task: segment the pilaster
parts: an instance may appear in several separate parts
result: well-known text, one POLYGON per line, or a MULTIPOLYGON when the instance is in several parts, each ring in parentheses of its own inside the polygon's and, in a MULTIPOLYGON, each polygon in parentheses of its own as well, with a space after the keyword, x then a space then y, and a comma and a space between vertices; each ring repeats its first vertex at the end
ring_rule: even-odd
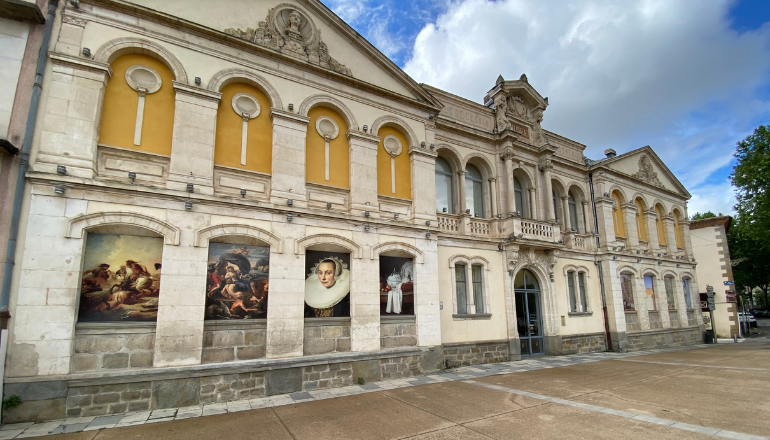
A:
POLYGON ((664 232, 666 235, 666 250, 669 254, 673 254, 677 252, 677 247, 675 229, 674 217, 669 215, 664 215, 662 219, 664 232))
POLYGON ((643 212, 643 217, 645 222, 647 233, 648 246, 651 252, 654 252, 659 249, 659 243, 657 225, 656 221, 657 217, 657 213, 654 209, 650 209, 643 212))
POLYGON ((307 208, 306 177, 306 140, 307 128, 310 118, 279 109, 273 108, 270 113, 273 124, 273 142, 271 176, 271 187, 270 202, 279 205, 286 205, 288 199, 293 199, 294 206, 307 208))
POLYGON ((362 215, 368 210, 373 217, 378 217, 379 207, 377 192, 377 150, 380 137, 355 131, 349 130, 347 136, 349 143, 350 171, 350 182, 355 182, 350 188, 350 213, 357 216, 362 215))
POLYGON ((374 351, 380 349, 380 321, 379 258, 369 259, 369 250, 378 243, 376 234, 361 231, 353 233, 353 240, 364 248, 362 258, 351 260, 350 310, 351 322, 351 350, 355 352, 359 351, 374 351))
POLYGON ((627 248, 633 249, 639 246, 639 236, 636 221, 637 206, 633 203, 626 203, 622 205, 622 209, 626 231, 627 248))
POLYGON ((439 305, 440 299, 439 292, 437 243, 436 239, 417 239, 415 244, 423 254, 423 263, 414 263, 415 283, 415 292, 421 292, 415 296, 415 309, 418 346, 435 346, 441 344, 440 310, 439 305))
POLYGON ((554 168, 550 159, 544 159, 539 166, 540 170, 543 172, 543 176, 545 181, 545 196, 547 211, 547 220, 553 222, 554 222, 556 218, 553 203, 549 203, 552 197, 553 191, 552 187, 551 174, 551 170, 554 168))

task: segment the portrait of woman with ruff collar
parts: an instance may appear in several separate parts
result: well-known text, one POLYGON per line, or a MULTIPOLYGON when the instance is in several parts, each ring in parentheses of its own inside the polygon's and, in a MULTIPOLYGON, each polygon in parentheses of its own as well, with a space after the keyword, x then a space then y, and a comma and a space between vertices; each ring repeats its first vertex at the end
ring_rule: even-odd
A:
POLYGON ((350 317, 350 254, 318 251, 306 251, 306 269, 307 277, 305 283, 305 317, 311 318, 330 317, 350 317))

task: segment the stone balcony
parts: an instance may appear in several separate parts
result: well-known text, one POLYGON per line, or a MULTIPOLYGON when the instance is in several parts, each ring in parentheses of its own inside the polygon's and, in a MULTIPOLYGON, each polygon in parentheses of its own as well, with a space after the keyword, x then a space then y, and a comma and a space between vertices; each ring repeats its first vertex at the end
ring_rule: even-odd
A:
POLYGON ((585 250, 592 250, 594 247, 591 235, 570 235, 571 245, 567 243, 566 237, 562 235, 560 225, 551 222, 515 217, 499 219, 486 219, 474 217, 467 215, 458 215, 437 213, 438 223, 442 233, 446 234, 495 239, 513 239, 517 241, 527 241, 531 243, 549 246, 554 245, 558 246, 565 245, 570 248, 585 250))

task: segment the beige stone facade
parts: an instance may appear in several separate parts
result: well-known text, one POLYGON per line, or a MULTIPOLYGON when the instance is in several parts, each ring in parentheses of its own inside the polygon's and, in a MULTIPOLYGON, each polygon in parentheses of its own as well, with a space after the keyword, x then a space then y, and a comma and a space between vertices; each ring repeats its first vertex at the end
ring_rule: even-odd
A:
POLYGON ((595 161, 583 157, 584 145, 541 128, 548 103, 524 77, 511 81, 498 78, 481 105, 414 81, 317 0, 188 2, 81 0, 77 8, 63 1, 57 14, 34 141, 13 283, 5 392, 32 395, 7 420, 102 414, 214 402, 412 375, 452 366, 494 362, 535 354, 562 354, 700 343, 703 320, 696 309, 698 285, 687 219, 688 193, 649 147, 595 161), (78 323, 85 240, 93 232, 163 238, 161 287, 156 323, 78 323), (112 62, 127 54, 141 54, 158 60, 173 73, 174 113, 170 156, 99 143, 106 86, 113 76, 112 62), (226 240, 270 248, 269 313, 265 320, 204 321, 208 243, 226 240), (234 81, 251 84, 267 96, 272 129, 270 174, 216 165, 217 112, 224 106, 221 89, 234 81), (304 318, 305 253, 318 250, 351 254, 350 318, 304 318), (338 135, 349 143, 349 189, 307 182, 306 144, 310 143, 312 109, 333 109, 348 127, 338 135), (381 256, 410 257, 414 263, 414 316, 381 316, 377 273, 381 256), (378 134, 384 126, 397 130, 407 142, 400 154, 408 154, 411 198, 384 195, 378 187, 378 134), (627 276, 636 307, 624 306, 622 277, 627 276), (118 398, 110 402, 95 399, 112 385, 118 398), (534 287, 518 288, 525 270, 534 287))

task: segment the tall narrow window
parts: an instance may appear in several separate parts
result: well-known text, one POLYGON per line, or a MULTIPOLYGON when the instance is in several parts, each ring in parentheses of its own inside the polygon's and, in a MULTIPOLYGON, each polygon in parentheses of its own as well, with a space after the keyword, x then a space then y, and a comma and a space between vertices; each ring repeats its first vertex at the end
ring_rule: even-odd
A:
POLYGON ((453 191, 454 187, 452 169, 446 160, 440 157, 436 158, 435 172, 436 202, 437 211, 440 212, 453 214, 455 213, 454 204, 454 195, 453 191))
POLYGON ((479 265, 472 265, 472 282, 475 307, 475 313, 480 314, 484 313, 484 300, 483 295, 482 276, 482 272, 483 268, 479 265))
POLYGON ((456 264, 455 267, 456 291, 457 297, 457 314, 467 314, 467 295, 466 270, 466 266, 463 264, 456 264))
POLYGON ((670 276, 664 277, 664 282, 665 286, 668 305, 669 310, 676 310, 676 307, 674 291, 674 278, 670 276))
POLYGON ((558 197, 557 196, 555 190, 552 190, 552 195, 554 211, 555 220, 558 221, 560 220, 559 209, 558 197))
POLYGON ((575 271, 568 271, 567 276, 568 288, 569 294, 569 298, 570 312, 577 312, 576 301, 575 278, 575 271))
POLYGON ((583 312, 588 312, 588 307, 586 293, 585 273, 581 271, 578 275, 578 280, 580 299, 581 304, 583 312))
POLYGON ((628 274, 621 274, 621 286, 623 302, 624 306, 624 310, 629 311, 634 311, 635 309, 633 289, 632 282, 632 276, 628 274))
POLYGON ((574 197, 570 192, 568 199, 570 226, 573 229, 578 233, 580 233, 580 230, 578 220, 577 205, 574 197))
POLYGON ((521 216, 528 219, 527 211, 525 203, 525 198, 523 189, 521 184, 518 179, 514 177, 514 184, 515 200, 516 208, 521 216))
POLYGON ((690 290, 690 279, 688 278, 684 278, 683 281, 683 287, 685 299, 685 302, 688 310, 692 309, 691 297, 690 290))
POLYGON ((654 287, 654 277, 650 276, 644 276, 645 289, 646 295, 646 303, 648 311, 653 311, 657 310, 657 306, 656 301, 654 287))
POLYGON ((484 217, 484 193, 483 188, 484 186, 482 176, 478 169, 469 163, 466 167, 465 183, 466 191, 466 209, 470 209, 470 214, 474 217, 484 217))

